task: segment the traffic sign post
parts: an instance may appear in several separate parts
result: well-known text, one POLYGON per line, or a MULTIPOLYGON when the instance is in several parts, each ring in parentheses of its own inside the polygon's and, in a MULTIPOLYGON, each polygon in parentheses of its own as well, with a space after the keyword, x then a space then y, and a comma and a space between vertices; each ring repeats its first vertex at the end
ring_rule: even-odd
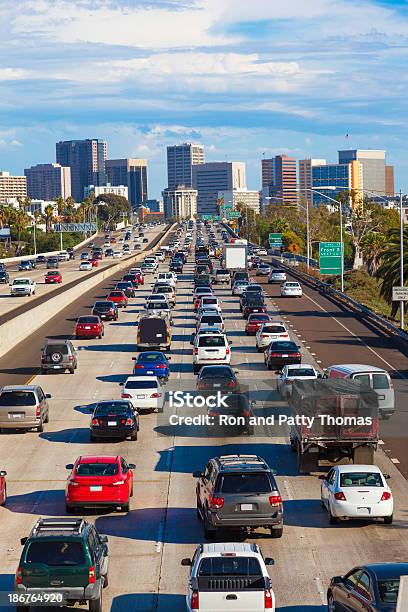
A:
POLYGON ((288 247, 288 250, 293 254, 297 253, 300 249, 299 245, 295 243, 291 243, 288 247))
POLYGON ((269 233, 269 243, 271 248, 275 247, 278 248, 282 246, 283 246, 282 239, 282 233, 269 233))
POLYGON ((341 275, 343 267, 342 262, 343 255, 342 254, 342 242, 319 242, 320 275, 341 275))
POLYGON ((408 301, 408 286, 400 287, 395 285, 392 289, 392 301, 408 301))

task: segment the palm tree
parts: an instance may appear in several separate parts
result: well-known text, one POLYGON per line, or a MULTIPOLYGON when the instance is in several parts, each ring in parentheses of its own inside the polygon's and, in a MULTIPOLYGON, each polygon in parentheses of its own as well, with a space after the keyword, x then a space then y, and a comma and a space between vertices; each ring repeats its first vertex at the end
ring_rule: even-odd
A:
POLYGON ((375 275, 380 267, 382 256, 387 243, 385 236, 379 232, 372 231, 366 235, 361 245, 363 258, 364 261, 367 266, 367 269, 370 275, 375 275))
POLYGON ((20 246, 21 234, 26 228, 28 225, 30 221, 30 219, 26 212, 22 210, 17 210, 14 217, 13 224, 18 234, 18 246, 20 246))
POLYGON ((45 207, 44 213, 46 228, 46 233, 47 233, 51 232, 52 226, 52 224, 54 220, 54 207, 50 204, 45 207))
MULTIPOLYGON (((400 263, 401 259, 400 244, 400 229, 392 229, 387 236, 387 243, 384 251, 382 255, 382 262, 378 270, 377 274, 382 280, 380 293, 391 306, 391 311, 392 317, 396 315, 400 303, 392 301, 392 291, 394 286, 400 286, 400 263)), ((404 253, 408 253, 408 230, 406 227, 403 234, 403 241, 404 253)), ((404 270, 404 276, 406 283, 408 279, 408 257, 405 257, 403 262, 404 270)))

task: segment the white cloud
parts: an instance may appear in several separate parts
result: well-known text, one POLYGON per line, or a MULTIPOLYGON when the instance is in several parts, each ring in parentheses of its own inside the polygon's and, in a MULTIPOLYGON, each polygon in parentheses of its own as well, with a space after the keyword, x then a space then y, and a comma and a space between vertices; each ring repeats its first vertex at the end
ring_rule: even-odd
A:
POLYGON ((20 80, 26 78, 30 74, 26 70, 8 67, 0 68, 0 81, 7 81, 20 80))

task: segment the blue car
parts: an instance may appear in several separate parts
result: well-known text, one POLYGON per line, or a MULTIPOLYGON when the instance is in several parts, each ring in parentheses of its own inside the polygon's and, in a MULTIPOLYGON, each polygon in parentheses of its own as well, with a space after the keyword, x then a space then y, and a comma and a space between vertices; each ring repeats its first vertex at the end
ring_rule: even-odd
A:
POLYGON ((25 260, 21 261, 18 267, 18 270, 21 271, 29 271, 35 268, 36 267, 35 264, 34 260, 25 260))
POLYGON ((169 361, 172 357, 167 357, 163 352, 157 351, 146 351, 140 353, 138 357, 132 358, 135 362, 133 370, 133 375, 141 375, 145 376, 147 375, 156 376, 162 380, 167 381, 169 377, 170 371, 169 361))

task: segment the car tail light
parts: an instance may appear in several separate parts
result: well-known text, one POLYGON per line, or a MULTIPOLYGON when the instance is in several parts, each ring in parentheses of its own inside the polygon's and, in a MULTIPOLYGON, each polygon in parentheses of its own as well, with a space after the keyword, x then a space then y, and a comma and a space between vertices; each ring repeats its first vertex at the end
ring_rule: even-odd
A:
POLYGON ((293 353, 294 358, 295 357, 299 357, 299 358, 301 357, 301 353, 299 352, 295 352, 297 353, 293 353))
POLYGON ((380 502, 381 501, 387 501, 391 499, 391 493, 389 492, 384 492, 382 495, 380 502))
POLYGON ((95 568, 94 566, 90 566, 88 572, 88 583, 90 584, 94 584, 96 581, 96 575, 95 568))
POLYGON ((261 334, 260 337, 263 338, 268 338, 268 335, 266 334, 261 334))
POLYGON ((279 353, 270 353, 270 355, 268 356, 272 357, 277 358, 281 357, 281 354, 279 353))
POLYGON ((288 385, 292 384, 292 381, 288 380, 286 380, 284 381, 286 385, 288 385))
POLYGON ((194 348, 193 353, 194 355, 198 355, 198 348, 194 348))
POLYGON ((145 366, 140 364, 135 364, 134 367, 134 369, 144 369, 145 366))
POLYGON ((251 416, 251 412, 249 410, 246 410, 242 411, 242 416, 246 417, 250 417, 251 416))
POLYGON ((273 496, 269 496, 269 502, 272 507, 276 507, 280 505, 282 503, 282 499, 280 495, 271 495, 273 496))
POLYGON ((167 366, 164 364, 159 364, 155 366, 157 367, 155 368, 160 369, 165 369, 167 366))
POLYGON ((36 417, 40 417, 41 415, 41 409, 40 405, 37 405, 36 408, 36 417))
POLYGON ((211 496, 209 500, 209 502, 210 508, 215 509, 219 509, 223 507, 224 503, 224 498, 211 496))
POLYGON ((336 500, 341 501, 346 501, 346 497, 344 493, 342 492, 336 492, 334 496, 336 500))
POLYGON ((229 355, 230 353, 230 348, 228 347, 226 347, 226 355, 229 355))
POLYGON ((126 393, 122 393, 121 397, 125 399, 127 399, 131 398, 131 395, 126 393))
POLYGON ((73 361, 73 356, 71 355, 69 355, 68 359, 70 360, 68 361, 73 361))
POLYGON ((80 486, 80 483, 73 478, 72 477, 69 481, 69 485, 72 486, 80 486))
POLYGON ((154 398, 158 398, 162 396, 162 394, 157 392, 154 393, 150 395, 152 396, 149 397, 154 398))
POLYGON ((22 574, 22 570, 21 566, 19 567, 18 568, 16 574, 16 583, 17 585, 21 585, 23 583, 22 574))
POLYGON ((120 480, 112 482, 112 485, 115 486, 119 486, 125 484, 125 481, 123 480, 120 480))
POLYGON ((133 419, 129 417, 125 422, 125 425, 130 426, 134 424, 134 420, 133 419))
POLYGON ((266 589, 264 592, 264 608, 267 609, 272 609, 273 607, 273 599, 272 594, 270 589, 266 589))
POLYGON ((226 387, 230 388, 234 388, 235 386, 235 382, 232 380, 230 381, 226 384, 226 387))
POLYGON ((192 593, 190 603, 190 608, 193 610, 199 610, 199 595, 198 591, 194 590, 192 593))

